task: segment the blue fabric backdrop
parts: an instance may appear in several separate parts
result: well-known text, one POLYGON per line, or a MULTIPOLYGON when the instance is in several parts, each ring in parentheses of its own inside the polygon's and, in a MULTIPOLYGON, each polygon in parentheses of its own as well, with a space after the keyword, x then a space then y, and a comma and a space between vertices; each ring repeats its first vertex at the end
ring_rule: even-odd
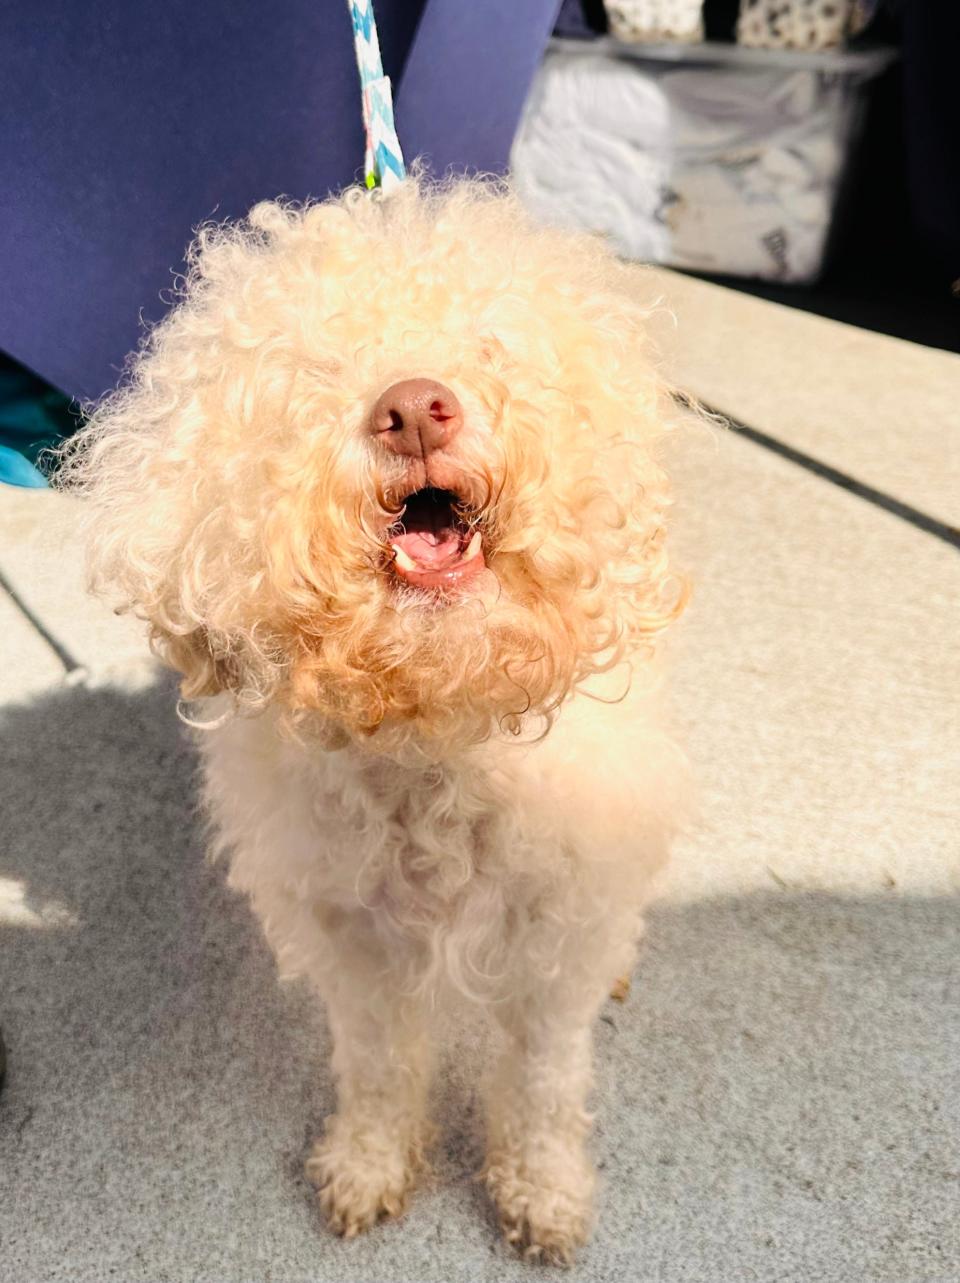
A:
MULTIPOLYGON (((206 219, 241 216, 256 200, 283 194, 298 198, 321 196, 357 178, 364 159, 358 85, 346 0, 168 0, 150 5, 121 0, 46 0, 41 6, 0 0, 0 348, 74 397, 95 398, 117 381, 125 354, 137 344, 141 318, 155 321, 165 310, 161 295, 179 266, 193 227, 206 219)), ((531 76, 553 24, 559 0, 376 0, 384 67, 394 83, 400 137, 408 159, 424 153, 435 168, 503 169, 531 76)))

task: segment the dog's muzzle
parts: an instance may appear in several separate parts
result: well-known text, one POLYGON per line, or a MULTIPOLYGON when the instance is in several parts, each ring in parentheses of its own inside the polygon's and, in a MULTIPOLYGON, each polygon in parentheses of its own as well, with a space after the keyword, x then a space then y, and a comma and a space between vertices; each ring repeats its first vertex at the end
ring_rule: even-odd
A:
POLYGON ((370 418, 370 433, 383 449, 409 460, 424 480, 406 495, 404 508, 387 537, 393 556, 391 566, 396 577, 409 586, 431 591, 455 591, 485 565, 481 531, 467 517, 461 496, 453 489, 431 483, 437 469, 449 476, 449 458, 444 466, 443 455, 463 426, 463 411, 455 394, 441 382, 425 378, 410 378, 391 385, 379 396, 370 418))

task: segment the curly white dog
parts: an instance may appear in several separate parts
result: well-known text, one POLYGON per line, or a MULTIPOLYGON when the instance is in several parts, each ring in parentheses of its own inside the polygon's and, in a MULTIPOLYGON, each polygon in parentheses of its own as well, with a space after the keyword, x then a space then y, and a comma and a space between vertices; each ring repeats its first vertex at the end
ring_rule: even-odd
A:
POLYGON ((629 970, 645 899, 673 828, 679 759, 657 717, 653 641, 682 606, 683 588, 669 572, 663 533, 669 490, 656 452, 664 427, 664 392, 643 347, 644 311, 629 297, 623 268, 593 239, 534 225, 502 184, 464 180, 435 186, 415 177, 386 199, 358 190, 305 208, 263 203, 244 224, 201 232, 180 304, 150 338, 123 387, 102 405, 66 460, 65 474, 90 496, 94 585, 149 621, 155 650, 183 675, 183 696, 204 706, 206 801, 235 886, 248 894, 283 972, 307 976, 327 1004, 339 1103, 307 1165, 333 1228, 350 1235, 400 1211, 424 1161, 431 1030, 444 1001, 457 993, 485 1005, 507 1032, 507 1049, 489 1094, 487 1182, 509 1238, 530 1256, 566 1262, 589 1231, 594 1173, 586 1149, 591 1023, 615 979, 629 970))

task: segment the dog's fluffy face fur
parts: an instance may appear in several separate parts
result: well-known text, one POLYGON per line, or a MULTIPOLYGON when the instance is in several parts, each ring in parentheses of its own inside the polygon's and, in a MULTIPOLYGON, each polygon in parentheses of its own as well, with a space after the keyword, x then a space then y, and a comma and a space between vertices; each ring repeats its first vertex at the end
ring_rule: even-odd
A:
POLYGON ((296 717, 382 747, 410 739, 449 748, 551 713, 579 681, 649 641, 675 611, 661 532, 667 489, 654 453, 663 412, 662 391, 642 349, 643 310, 629 300, 621 266, 591 239, 535 226, 502 186, 463 181, 436 188, 413 179, 385 199, 359 191, 307 208, 259 205, 245 224, 201 233, 180 304, 150 338, 125 387, 102 404, 67 465, 94 499, 94 577, 149 620, 156 649, 184 675, 184 694, 192 698, 228 689, 242 712, 277 703, 296 717), (462 521, 482 538, 485 570, 448 590, 414 590, 395 573, 390 536, 410 494, 426 484, 449 491, 462 521), (385 387, 414 376, 438 380, 454 392, 463 409, 463 428, 428 465, 387 452, 369 431, 371 409, 385 387))

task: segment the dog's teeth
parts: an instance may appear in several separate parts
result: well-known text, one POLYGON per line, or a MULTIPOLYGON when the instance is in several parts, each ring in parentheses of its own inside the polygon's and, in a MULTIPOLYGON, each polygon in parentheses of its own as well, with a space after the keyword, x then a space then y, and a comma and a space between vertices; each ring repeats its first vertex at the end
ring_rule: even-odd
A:
POLYGON ((475 532, 468 545, 462 559, 465 562, 469 561, 476 557, 480 551, 482 540, 481 532, 479 530, 475 532))
POLYGON ((391 545, 395 553, 395 563, 399 569, 408 572, 417 570, 416 564, 403 549, 395 543, 391 545))

